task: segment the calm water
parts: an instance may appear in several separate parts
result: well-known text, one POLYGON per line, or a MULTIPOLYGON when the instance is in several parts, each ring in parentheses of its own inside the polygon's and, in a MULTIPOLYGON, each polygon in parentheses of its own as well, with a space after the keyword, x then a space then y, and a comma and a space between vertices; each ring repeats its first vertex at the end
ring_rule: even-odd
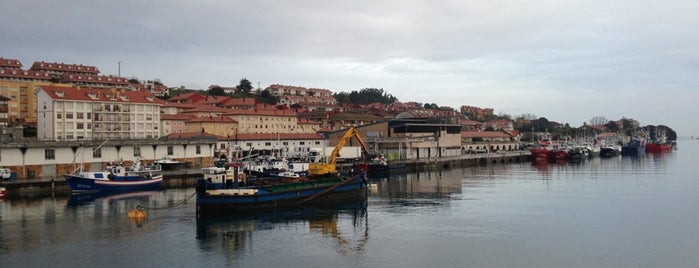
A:
POLYGON ((246 267, 578 267, 697 267, 699 260, 699 140, 680 140, 678 151, 661 155, 647 155, 637 158, 595 159, 578 164, 533 165, 529 163, 411 173, 370 181, 376 184, 366 204, 350 204, 344 208, 292 211, 241 218, 223 218, 197 222, 193 200, 178 205, 193 194, 194 189, 173 189, 133 196, 115 196, 90 200, 71 200, 61 197, 32 200, 0 200, 0 267, 163 267, 229 266, 246 267), (144 222, 127 218, 127 212, 139 205, 163 209, 152 209, 144 222))

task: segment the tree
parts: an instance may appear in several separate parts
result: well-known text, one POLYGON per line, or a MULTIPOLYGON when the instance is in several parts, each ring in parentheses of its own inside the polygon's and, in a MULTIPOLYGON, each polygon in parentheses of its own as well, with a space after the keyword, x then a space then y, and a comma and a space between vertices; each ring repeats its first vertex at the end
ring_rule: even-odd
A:
POLYGON ((380 103, 389 104, 397 101, 397 98, 383 91, 383 89, 369 88, 365 88, 359 91, 354 91, 347 93, 342 92, 333 94, 336 100, 341 103, 361 104, 380 103))
POLYGON ((257 98, 260 103, 277 104, 279 100, 278 97, 272 95, 269 90, 265 89, 259 94, 258 98, 257 98))
POLYGON ((212 96, 224 96, 226 95, 225 91, 222 87, 218 86, 213 86, 208 90, 208 94, 212 96))
POLYGON ((552 126, 550 122, 545 117, 541 117, 541 118, 534 120, 531 123, 534 128, 535 131, 542 132, 547 132, 551 130, 552 128, 552 126))
POLYGON ((601 125, 608 124, 606 123, 610 121, 608 119, 602 116, 596 116, 590 119, 590 124, 593 125, 601 125))
POLYGON ((251 83, 248 79, 244 78, 242 78, 236 88, 238 92, 244 94, 248 94, 252 91, 253 87, 251 83))
POLYGON ((439 109, 439 106, 435 103, 430 104, 426 103, 424 105, 425 110, 426 109, 439 109))
POLYGON ((608 121, 604 126, 611 131, 616 132, 620 130, 619 126, 613 121, 608 121))

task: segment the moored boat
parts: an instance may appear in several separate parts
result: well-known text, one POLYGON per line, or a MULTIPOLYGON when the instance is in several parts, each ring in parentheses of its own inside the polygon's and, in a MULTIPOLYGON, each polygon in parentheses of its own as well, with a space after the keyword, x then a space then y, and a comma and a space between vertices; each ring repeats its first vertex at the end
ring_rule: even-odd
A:
POLYGON ((358 169, 359 171, 364 172, 370 177, 374 177, 383 176, 390 174, 391 170, 391 166, 382 158, 376 158, 369 162, 364 162, 354 163, 354 167, 358 169))
POLYGON ((621 147, 621 154, 627 156, 637 156, 643 154, 644 151, 645 153, 646 148, 644 144, 638 139, 631 139, 630 142, 621 147))
POLYGON ((161 168, 157 165, 151 166, 141 166, 141 162, 139 158, 130 166, 124 166, 120 164, 108 167, 103 171, 85 171, 81 168, 70 174, 63 174, 73 193, 121 192, 128 192, 148 190, 158 190, 163 179, 162 174, 158 174, 161 168))
POLYGON ((325 205, 365 199, 367 182, 366 177, 362 175, 350 177, 338 176, 287 178, 248 180, 246 176, 235 168, 228 168, 204 167, 202 170, 203 178, 197 180, 196 193, 196 201, 197 217, 230 213, 254 212, 275 210, 306 205, 325 205))
POLYGON ((619 154, 619 149, 613 146, 601 146, 600 149, 599 156, 602 157, 611 157, 618 156, 619 154))
POLYGON ((162 170, 175 170, 180 168, 181 166, 181 162, 169 156, 164 156, 159 159, 154 161, 154 163, 161 166, 162 170))
POLYGON ((529 149, 532 156, 535 160, 545 160, 549 159, 549 152, 548 148, 542 147, 533 147, 529 149))
POLYGON ((4 198, 6 194, 6 188, 4 187, 0 187, 0 198, 4 198))
POLYGON ((645 149, 646 152, 654 153, 658 153, 671 151, 672 147, 673 146, 669 143, 650 142, 652 143, 647 143, 645 149))

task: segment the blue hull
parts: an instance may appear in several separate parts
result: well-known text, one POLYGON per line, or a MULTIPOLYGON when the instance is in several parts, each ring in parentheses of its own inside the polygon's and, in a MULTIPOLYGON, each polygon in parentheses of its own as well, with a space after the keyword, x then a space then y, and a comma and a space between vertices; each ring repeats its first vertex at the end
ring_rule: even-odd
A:
POLYGON ((252 195, 209 195, 202 187, 203 181, 199 182, 196 198, 197 213, 198 217, 205 215, 219 215, 238 212, 250 212, 269 211, 292 207, 297 207, 301 205, 316 206, 333 205, 345 202, 361 200, 366 199, 366 179, 359 177, 351 179, 345 183, 327 187, 318 187, 306 188, 280 192, 272 192, 260 191, 256 194, 252 195))
POLYGON ((622 149, 621 154, 625 156, 637 156, 641 155, 645 153, 645 147, 639 146, 623 146, 622 149))
POLYGON ((64 175, 65 178, 72 191, 76 193, 85 193, 108 192, 129 192, 138 191, 159 190, 162 182, 162 177, 154 179, 132 180, 116 181, 118 180, 99 180, 72 175, 64 175))

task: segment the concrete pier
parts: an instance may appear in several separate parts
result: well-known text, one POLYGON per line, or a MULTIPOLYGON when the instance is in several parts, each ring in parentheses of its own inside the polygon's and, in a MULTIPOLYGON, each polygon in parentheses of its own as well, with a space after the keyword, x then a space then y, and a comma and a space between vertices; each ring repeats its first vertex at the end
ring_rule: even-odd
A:
MULTIPOLYGON (((467 154, 458 156, 404 160, 397 160, 391 161, 391 164, 405 164, 406 172, 419 171, 449 168, 457 168, 477 166, 495 165, 528 162, 532 159, 529 151, 503 151, 505 152, 489 153, 467 154)), ((4 198, 27 198, 53 196, 67 196, 72 193, 65 179, 61 176, 58 177, 38 177, 30 179, 26 178, 22 178, 5 181, 0 182, 0 186, 7 188, 7 196, 4 198)), ((193 187, 196 183, 196 178, 200 176, 200 168, 191 168, 187 169, 180 169, 172 171, 163 171, 164 179, 161 187, 166 189, 171 188, 182 188, 193 187)), ((339 170, 344 170, 341 166, 339 170)))

